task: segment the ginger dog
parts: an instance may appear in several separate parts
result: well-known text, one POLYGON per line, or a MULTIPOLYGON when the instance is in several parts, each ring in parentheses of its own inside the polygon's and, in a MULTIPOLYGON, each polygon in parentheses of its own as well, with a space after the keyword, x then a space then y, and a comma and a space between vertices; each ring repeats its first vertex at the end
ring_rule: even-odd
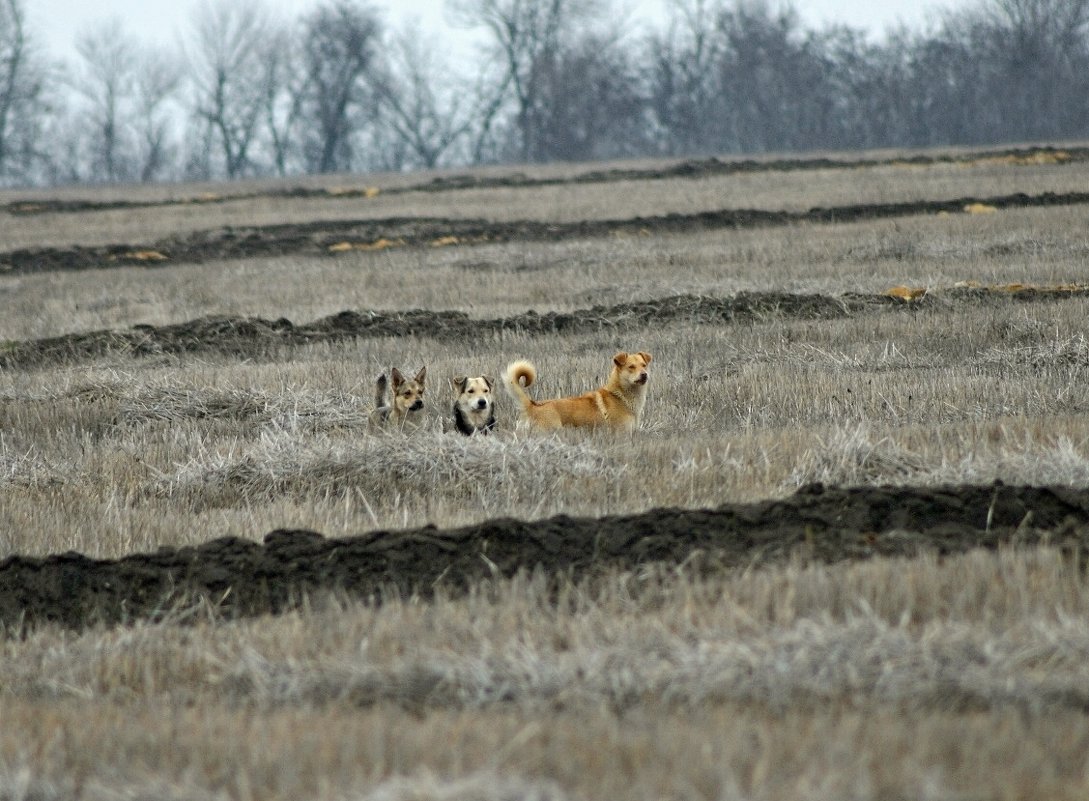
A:
POLYGON ((505 382, 512 397, 521 404, 525 417, 532 426, 544 430, 554 430, 565 427, 601 427, 632 432, 638 425, 644 406, 649 375, 647 369, 652 356, 645 352, 630 354, 621 351, 614 356, 611 374, 603 387, 579 396, 535 402, 525 390, 537 380, 537 371, 532 363, 522 360, 511 363, 506 369, 505 382))

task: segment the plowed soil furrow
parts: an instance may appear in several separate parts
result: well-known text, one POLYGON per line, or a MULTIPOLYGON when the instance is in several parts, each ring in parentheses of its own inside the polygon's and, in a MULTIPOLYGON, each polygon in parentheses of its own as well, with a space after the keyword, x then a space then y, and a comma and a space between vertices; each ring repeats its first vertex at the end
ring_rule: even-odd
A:
POLYGON ((650 563, 685 564, 704 570, 765 565, 793 558, 829 563, 880 556, 914 556, 922 552, 949 554, 982 548, 1049 543, 1061 547, 1084 564, 1089 551, 1089 489, 997 485, 983 486, 828 488, 813 484, 784 499, 698 510, 658 509, 641 514, 595 518, 556 517, 530 522, 501 518, 462 528, 377 531, 353 538, 329 539, 310 531, 274 531, 261 543, 235 538, 220 538, 199 546, 132 555, 116 560, 95 560, 73 553, 37 558, 14 556, 0 562, 0 626, 14 628, 50 622, 73 628, 160 616, 174 608, 203 599, 231 616, 273 613, 292 608, 307 597, 330 591, 366 600, 388 590, 430 596, 438 582, 454 593, 478 581, 532 569, 580 580, 614 569, 631 570, 650 563))
POLYGON ((1032 195, 1022 193, 993 197, 822 207, 798 212, 778 210, 731 209, 616 220, 565 222, 518 221, 512 222, 446 218, 398 218, 346 221, 322 221, 193 232, 150 243, 115 244, 106 246, 21 249, 0 253, 0 272, 20 274, 50 271, 94 269, 138 265, 158 267, 215 260, 298 255, 334 256, 340 252, 354 250, 379 250, 395 247, 469 246, 486 243, 530 242, 657 234, 678 234, 712 230, 760 228, 796 224, 831 224, 940 213, 964 213, 970 206, 1000 209, 1079 205, 1089 203, 1089 192, 1049 193, 1032 195))
POLYGON ((412 310, 404 311, 345 311, 299 326, 286 319, 214 316, 163 326, 138 325, 126 330, 101 330, 19 342, 0 343, 0 369, 24 369, 84 361, 109 355, 150 356, 164 354, 213 354, 242 358, 272 357, 286 348, 364 338, 418 336, 443 341, 472 341, 487 333, 550 334, 578 334, 680 323, 727 324, 767 319, 833 319, 872 313, 943 313, 957 304, 1003 304, 1058 300, 1089 295, 1089 286, 1072 285, 1052 288, 1015 285, 1011 287, 951 288, 906 300, 887 294, 869 295, 854 293, 837 296, 776 292, 748 292, 725 298, 686 295, 565 312, 527 313, 504 318, 478 319, 459 311, 412 310))
MULTIPOLYGON (((1089 148, 1067 148, 1042 147, 1004 149, 958 154, 921 154, 882 159, 816 158, 792 159, 689 159, 662 168, 593 170, 575 175, 551 177, 532 177, 517 173, 498 176, 463 174, 439 177, 427 182, 400 187, 380 188, 380 194, 394 195, 412 192, 439 192, 466 189, 509 188, 529 188, 573 184, 594 184, 636 180, 699 179, 717 176, 765 172, 783 172, 866 168, 886 166, 921 166, 947 164, 1003 163, 1017 165, 1044 164, 1071 164, 1089 161, 1089 148)), ((97 201, 48 199, 16 201, 0 206, 0 210, 12 215, 25 216, 48 213, 71 213, 117 209, 132 209, 194 204, 214 204, 260 198, 336 198, 350 200, 373 196, 376 188, 318 188, 293 187, 284 189, 138 201, 128 200, 97 201)))

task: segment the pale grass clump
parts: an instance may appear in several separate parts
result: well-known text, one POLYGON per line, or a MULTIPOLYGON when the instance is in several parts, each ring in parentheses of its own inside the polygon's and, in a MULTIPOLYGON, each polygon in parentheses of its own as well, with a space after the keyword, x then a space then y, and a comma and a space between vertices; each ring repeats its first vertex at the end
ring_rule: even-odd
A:
POLYGON ((0 391, 0 399, 23 404, 72 401, 84 404, 101 404, 113 412, 111 423, 117 426, 137 426, 149 423, 176 424, 191 421, 236 421, 259 425, 268 424, 291 427, 297 430, 324 430, 365 426, 373 403, 373 396, 363 397, 352 392, 311 390, 304 388, 283 387, 277 392, 250 386, 221 387, 198 384, 175 376, 149 378, 130 371, 100 369, 85 377, 68 375, 62 381, 45 383, 35 387, 8 388, 0 391))
POLYGON ((265 424, 298 432, 365 427, 374 401, 349 393, 328 393, 300 390, 269 393, 251 389, 214 389, 192 386, 140 386, 119 397, 118 423, 132 425, 151 422, 176 423, 189 420, 237 420, 259 425, 265 424))
POLYGON ((846 428, 836 428, 826 437, 818 437, 817 444, 804 453, 787 480, 787 485, 794 487, 816 482, 837 485, 892 484, 918 483, 928 466, 922 458, 908 451, 889 436, 877 436, 865 425, 846 428))
MULTIPOLYGON (((221 801, 225 794, 191 781, 166 782, 153 776, 135 777, 122 781, 112 777, 97 777, 85 783, 77 783, 74 778, 64 777, 52 781, 37 778, 26 764, 8 767, 0 762, 0 801, 65 801, 77 797, 85 801, 221 801)), ((453 780, 425 770, 380 781, 363 793, 351 795, 359 801, 566 801, 573 798, 554 782, 484 769, 453 780)))
POLYGON ((0 801, 65 801, 76 798, 94 801, 215 801, 224 798, 221 794, 191 781, 166 782, 152 774, 120 780, 112 776, 94 777, 85 782, 78 781, 76 777, 63 775, 47 778, 40 777, 40 767, 33 766, 23 759, 8 764, 0 758, 0 801))
POLYGON ((983 355, 983 359, 988 362, 1001 365, 1025 365, 1035 369, 1064 368, 1089 368, 1089 340, 1082 332, 1074 335, 1042 341, 1036 341, 1026 345, 1010 347, 997 346, 990 349, 983 355))
POLYGON ((1089 439, 1082 435, 1077 443, 1070 435, 1035 436, 1030 428, 1010 426, 1009 432, 1000 423, 981 441, 973 441, 973 431, 943 431, 944 447, 936 449, 928 443, 916 451, 902 441, 911 438, 902 432, 878 433, 869 425, 833 429, 826 436, 817 435, 815 443, 795 458, 795 466, 783 486, 791 489, 814 482, 836 485, 881 485, 986 484, 998 480, 1008 484, 1039 484, 1082 486, 1089 484, 1089 439))
POLYGON ((65 475, 39 456, 32 450, 24 452, 12 452, 2 446, 2 437, 0 437, 0 488, 6 487, 26 489, 37 489, 57 485, 65 481, 65 475))
POLYGON ((999 479, 1008 484, 1044 484, 1083 487, 1089 485, 1089 443, 1083 438, 1078 444, 1064 435, 1051 443, 1015 442, 997 452, 972 451, 956 461, 945 462, 930 469, 925 477, 928 483, 988 483, 999 479))
POLYGON ((365 801, 567 801, 573 797, 552 781, 523 778, 486 771, 475 772, 452 781, 436 775, 429 771, 423 771, 411 777, 398 777, 378 785, 365 794, 365 801))
POLYGON ((1083 622, 1072 618, 1006 633, 985 626, 941 623, 912 627, 907 619, 893 625, 880 620, 863 606, 843 623, 810 620, 760 633, 748 630, 743 638, 707 631, 671 632, 657 621, 648 624, 628 619, 628 633, 603 632, 605 642, 594 646, 593 632, 570 622, 557 632, 543 631, 504 644, 477 634, 474 651, 416 645, 409 660, 376 667, 362 650, 357 661, 342 664, 299 661, 273 662, 243 653, 221 685, 231 702, 253 703, 263 707, 302 703, 394 704, 408 708, 485 708, 501 703, 530 708, 583 708, 601 705, 620 712, 654 698, 667 706, 693 710, 712 703, 759 704, 782 710, 795 704, 838 703, 853 700, 927 708, 1012 706, 1034 712, 1089 704, 1089 632, 1083 622))
POLYGON ((502 497, 512 494, 528 499, 546 497, 580 481, 600 485, 619 480, 626 467, 610 460, 593 439, 546 437, 466 437, 427 430, 411 432, 380 432, 349 438, 321 434, 302 437, 294 429, 267 426, 255 446, 238 453, 200 452, 170 475, 160 476, 152 490, 162 496, 196 499, 232 499, 249 503, 288 493, 323 496, 357 493, 367 504, 405 496, 502 497))

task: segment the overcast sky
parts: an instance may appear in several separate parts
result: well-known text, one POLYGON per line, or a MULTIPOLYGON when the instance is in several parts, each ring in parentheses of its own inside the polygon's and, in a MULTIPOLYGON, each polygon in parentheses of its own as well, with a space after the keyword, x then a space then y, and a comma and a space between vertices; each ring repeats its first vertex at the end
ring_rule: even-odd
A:
MULTIPOLYGON (((142 43, 173 46, 204 0, 42 0, 28 0, 26 6, 32 31, 55 57, 71 57, 76 34, 90 26, 115 19, 120 21, 122 30, 142 43)), ((903 22, 913 28, 923 27, 934 15, 934 10, 968 6, 978 0, 816 0, 798 0, 795 5, 808 25, 817 26, 832 22, 841 22, 864 28, 878 36, 890 26, 903 22)), ((464 48, 465 33, 452 32, 444 11, 444 0, 373 0, 369 4, 386 10, 388 20, 397 27, 409 18, 418 20, 421 28, 435 36, 455 36, 464 48)), ((634 20, 663 20, 670 0, 615 0, 632 8, 634 20)), ((319 4, 322 0, 263 0, 263 5, 289 17, 319 4)))

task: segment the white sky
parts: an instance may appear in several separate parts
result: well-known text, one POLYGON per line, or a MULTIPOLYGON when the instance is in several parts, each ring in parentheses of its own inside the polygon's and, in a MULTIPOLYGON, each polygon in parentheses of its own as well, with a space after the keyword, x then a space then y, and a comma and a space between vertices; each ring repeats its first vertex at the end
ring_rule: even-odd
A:
MULTIPOLYGON (((166 46, 176 45, 203 0, 35 0, 27 0, 26 7, 32 32, 55 58, 72 57, 74 37, 90 26, 118 19, 123 32, 144 44, 166 46)), ((934 9, 964 8, 981 0, 796 0, 795 5, 808 25, 819 26, 825 23, 840 22, 864 28, 879 36, 889 27, 901 22, 917 30, 934 18, 934 9)), ((467 35, 463 32, 453 32, 444 13, 444 0, 371 0, 370 5, 387 10, 387 20, 398 26, 406 19, 417 19, 424 30, 436 37, 447 36, 464 43, 467 35)), ((663 20, 670 0, 615 0, 632 8, 634 20, 663 20)), ((262 4, 289 17, 319 4, 320 0, 262 0, 262 4)))

